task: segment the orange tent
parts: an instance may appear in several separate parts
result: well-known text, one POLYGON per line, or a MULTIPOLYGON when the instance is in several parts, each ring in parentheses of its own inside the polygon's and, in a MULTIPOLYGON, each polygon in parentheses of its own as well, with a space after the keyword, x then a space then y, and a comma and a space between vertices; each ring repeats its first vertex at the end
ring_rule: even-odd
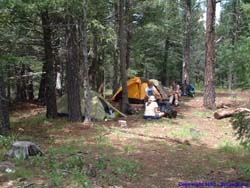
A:
MULTIPOLYGON (((148 85, 148 80, 140 78, 141 77, 135 77, 127 81, 128 93, 129 102, 132 103, 143 103, 146 95, 145 90, 148 85)), ((162 99, 167 99, 167 95, 163 88, 159 83, 157 80, 152 80, 158 92, 161 96, 162 99)), ((121 86, 113 96, 112 99, 114 101, 118 101, 122 96, 122 88, 121 86)))

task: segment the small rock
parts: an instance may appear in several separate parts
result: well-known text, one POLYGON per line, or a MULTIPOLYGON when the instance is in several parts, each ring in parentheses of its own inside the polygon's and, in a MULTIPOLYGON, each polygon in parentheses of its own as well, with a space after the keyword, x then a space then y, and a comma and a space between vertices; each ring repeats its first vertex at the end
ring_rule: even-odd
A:
POLYGON ((15 165, 12 163, 8 161, 3 161, 5 162, 1 162, 0 165, 0 171, 2 172, 11 173, 15 172, 15 165))

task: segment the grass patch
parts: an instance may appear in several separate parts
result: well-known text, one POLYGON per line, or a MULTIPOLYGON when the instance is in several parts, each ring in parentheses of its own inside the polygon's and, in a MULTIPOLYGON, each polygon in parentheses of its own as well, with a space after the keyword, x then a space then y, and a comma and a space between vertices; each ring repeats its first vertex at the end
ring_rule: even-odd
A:
POLYGON ((8 176, 11 180, 15 180, 15 179, 19 178, 32 179, 30 178, 34 177, 35 173, 34 174, 34 169, 30 168, 26 168, 26 167, 21 166, 17 168, 16 169, 14 173, 9 173, 8 176))
POLYGON ((244 149, 239 145, 237 145, 230 140, 225 140, 227 139, 223 140, 218 144, 219 150, 221 152, 229 154, 235 154, 244 152, 244 149))
POLYGON ((71 187, 87 188, 90 186, 88 177, 87 176, 85 170, 85 162, 81 157, 77 156, 72 156, 59 160, 50 160, 49 163, 49 172, 47 175, 53 187, 63 187, 64 182, 67 182, 67 184, 72 184, 75 186, 68 186, 71 187))
POLYGON ((63 146, 55 148, 50 148, 47 150, 47 154, 52 156, 59 155, 70 155, 76 153, 79 149, 80 148, 74 145, 66 145, 68 146, 63 146))
POLYGON ((204 111, 206 112, 202 111, 196 111, 192 113, 194 116, 199 117, 205 117, 213 115, 214 112, 212 111, 204 111))
POLYGON ((151 126, 164 127, 168 126, 173 123, 173 120, 168 118, 160 118, 162 119, 152 120, 146 120, 143 122, 143 126, 151 126))
POLYGON ((196 126, 195 125, 191 125, 188 124, 184 125, 182 127, 178 127, 177 129, 170 132, 171 135, 176 138, 186 138, 190 137, 194 140, 199 140, 201 136, 201 134, 196 130, 196 126))
POLYGON ((12 127, 13 127, 17 126, 21 124, 27 126, 37 126, 42 124, 46 121, 48 121, 50 120, 46 118, 45 114, 40 114, 38 115, 30 118, 26 118, 21 120, 17 123, 13 122, 11 123, 12 127))
POLYGON ((0 135, 0 148, 8 149, 17 139, 18 141, 18 135, 16 134, 12 134, 10 135, 4 136, 0 135))
POLYGON ((132 153, 134 150, 135 152, 135 150, 134 146, 129 145, 125 145, 124 147, 123 145, 123 149, 126 154, 132 153))
POLYGON ((141 164, 133 160, 125 159, 121 157, 115 157, 101 156, 95 163, 95 165, 99 172, 100 176, 98 180, 100 184, 107 184, 105 183, 112 184, 116 183, 120 180, 128 180, 130 181, 139 178, 138 170, 141 168, 141 164))

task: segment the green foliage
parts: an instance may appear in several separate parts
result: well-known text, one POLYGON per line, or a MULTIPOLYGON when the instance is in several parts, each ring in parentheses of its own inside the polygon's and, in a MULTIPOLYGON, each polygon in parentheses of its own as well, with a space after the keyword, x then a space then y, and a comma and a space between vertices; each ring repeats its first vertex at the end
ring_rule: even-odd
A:
POLYGON ((12 144, 17 140, 17 135, 13 135, 5 136, 0 135, 0 148, 2 148, 9 149, 12 144))
POLYGON ((247 112, 243 111, 243 112, 236 113, 231 119, 231 122, 234 130, 237 137, 237 139, 239 139, 244 147, 249 148, 250 144, 250 123, 249 112, 247 112))
POLYGON ((85 163, 83 159, 81 157, 77 156, 68 156, 70 157, 63 159, 65 160, 58 161, 51 159, 49 162, 50 171, 48 175, 49 179, 50 177, 51 182, 54 187, 62 187, 63 184, 66 176, 69 176, 69 180, 70 178, 73 182, 75 181, 79 184, 78 186, 82 188, 88 188, 89 186, 89 182, 88 178, 85 173, 84 168, 85 163))
POLYGON ((138 176, 137 171, 139 170, 140 166, 139 164, 134 161, 130 160, 125 160, 121 158, 122 159, 118 158, 117 158, 113 160, 112 161, 111 165, 115 168, 115 172, 116 171, 118 175, 121 175, 125 177, 128 177, 129 179, 134 178, 138 176))
POLYGON ((48 121, 48 120, 44 114, 42 114, 28 119, 26 119, 23 121, 21 122, 25 125, 32 126, 37 126, 42 124, 46 121, 48 121))
POLYGON ((249 178, 250 174, 250 165, 249 164, 247 165, 242 165, 241 170, 241 171, 244 176, 248 176, 249 178))
POLYGON ((105 156, 101 156, 95 163, 96 168, 102 172, 100 173, 105 173, 105 171, 107 171, 111 170, 112 172, 116 177, 112 177, 110 173, 110 177, 106 177, 108 180, 109 181, 113 178, 118 178, 118 177, 122 179, 124 178, 127 179, 133 179, 138 177, 138 171, 141 167, 141 165, 135 161, 122 158, 118 157, 112 158, 105 156))
POLYGON ((249 63, 250 59, 250 41, 249 36, 250 30, 248 26, 250 18, 249 4, 238 0, 224 2, 223 6, 224 8, 221 14, 221 18, 220 23, 216 29, 218 36, 223 36, 224 40, 217 45, 217 49, 216 53, 217 57, 216 73, 218 78, 218 84, 225 87, 229 85, 228 76, 230 70, 230 66, 232 67, 231 70, 233 77, 237 77, 237 80, 233 80, 233 88, 250 88, 250 75, 249 73, 250 67, 249 63))
POLYGON ((192 113, 194 115, 198 117, 205 117, 210 116, 214 113, 212 111, 208 111, 202 112, 204 111, 196 111, 192 113))

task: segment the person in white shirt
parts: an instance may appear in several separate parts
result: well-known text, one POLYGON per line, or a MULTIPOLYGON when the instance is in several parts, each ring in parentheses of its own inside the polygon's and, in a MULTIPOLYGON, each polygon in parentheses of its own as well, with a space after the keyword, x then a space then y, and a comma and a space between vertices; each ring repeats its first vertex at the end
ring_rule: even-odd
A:
POLYGON ((148 102, 146 102, 145 106, 144 119, 158 119, 164 116, 166 114, 164 113, 159 111, 159 107, 154 96, 150 96, 148 99, 148 102))
POLYGON ((148 87, 145 88, 145 94, 146 92, 145 100, 147 101, 150 96, 155 96, 157 98, 161 97, 160 96, 159 92, 157 90, 154 85, 152 81, 148 81, 148 87))

